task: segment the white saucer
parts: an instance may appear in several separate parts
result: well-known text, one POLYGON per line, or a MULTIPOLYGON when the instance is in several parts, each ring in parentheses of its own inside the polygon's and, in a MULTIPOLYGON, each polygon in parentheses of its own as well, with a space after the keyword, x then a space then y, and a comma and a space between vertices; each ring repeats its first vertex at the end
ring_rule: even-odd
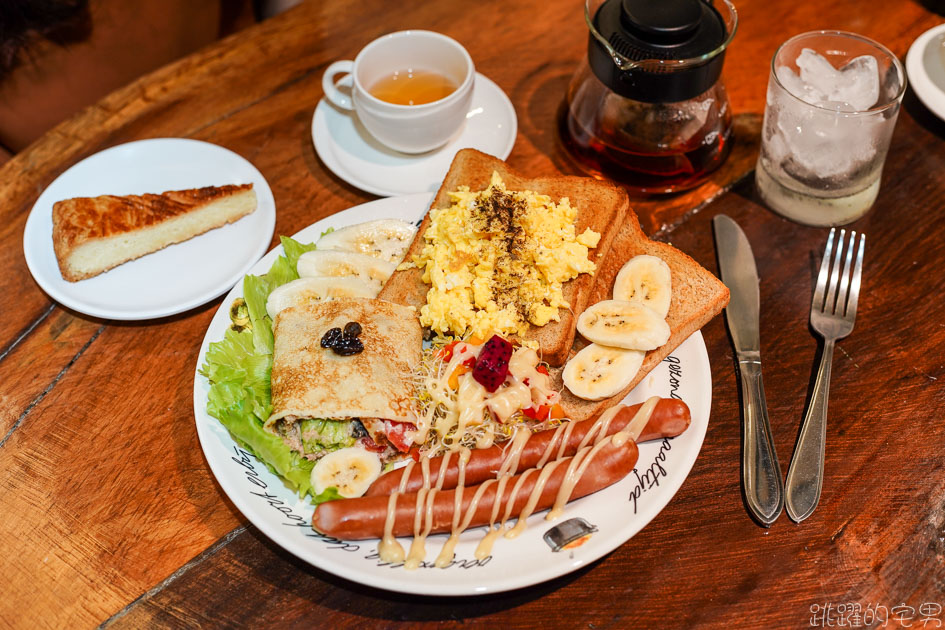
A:
POLYGON ((474 148, 502 159, 508 156, 516 139, 517 121, 515 110, 507 95, 492 81, 477 72, 471 104, 466 123, 453 139, 440 149, 423 154, 413 155, 397 152, 382 145, 367 132, 354 113, 340 110, 324 99, 317 104, 312 123, 312 136, 316 151, 322 162, 336 175, 353 186, 367 192, 382 196, 391 196, 436 191, 449 168, 455 153, 462 148, 474 148))
POLYGON ((945 58, 942 53, 942 43, 945 36, 945 23, 927 31, 918 37, 908 51, 906 58, 906 69, 909 80, 914 91, 922 103, 939 118, 945 120, 945 58))
POLYGON ((275 204, 271 190, 262 175, 252 164, 236 153, 210 143, 187 139, 166 138, 137 141, 112 147, 86 158, 68 169, 49 185, 34 204, 25 226, 23 244, 27 265, 37 284, 55 301, 84 314, 113 320, 143 320, 180 313, 201 305, 230 290, 268 249, 275 225, 275 204), (240 220, 118 266, 97 276, 77 282, 67 282, 61 275, 52 243, 52 206, 57 201, 74 197, 152 193, 217 185, 253 183, 257 198, 257 209, 240 220))

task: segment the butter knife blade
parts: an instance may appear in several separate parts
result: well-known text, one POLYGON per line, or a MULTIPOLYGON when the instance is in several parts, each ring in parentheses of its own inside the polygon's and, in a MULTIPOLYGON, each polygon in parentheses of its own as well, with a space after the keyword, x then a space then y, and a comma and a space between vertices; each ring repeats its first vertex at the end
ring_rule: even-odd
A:
POLYGON ((753 516, 766 527, 771 525, 779 516, 783 508, 783 484, 779 464, 773 443, 762 381, 759 320, 760 305, 759 282, 755 261, 749 241, 737 223, 726 215, 717 215, 713 220, 721 278, 730 291, 730 301, 724 312, 738 360, 743 404, 743 448, 742 479, 746 502, 753 516))

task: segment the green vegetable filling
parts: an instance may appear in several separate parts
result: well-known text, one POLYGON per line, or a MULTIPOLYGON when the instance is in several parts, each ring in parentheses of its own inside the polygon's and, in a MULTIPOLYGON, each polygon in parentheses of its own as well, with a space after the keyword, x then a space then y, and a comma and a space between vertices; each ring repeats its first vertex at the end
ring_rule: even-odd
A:
POLYGON ((335 450, 345 447, 354 446, 355 438, 351 433, 352 423, 348 421, 339 421, 320 419, 305 419, 300 421, 300 434, 302 446, 306 454, 315 454, 325 450, 335 450))
MULTIPOLYGON (((286 237, 280 237, 285 254, 279 257, 267 274, 260 276, 246 275, 243 286, 245 305, 251 325, 241 330, 227 329, 222 341, 211 343, 200 372, 210 383, 207 407, 208 414, 220 420, 240 446, 253 454, 273 472, 285 480, 303 497, 312 493, 310 475, 315 462, 307 459, 289 447, 280 436, 263 429, 263 424, 271 412, 270 380, 273 346, 272 322, 266 311, 266 302, 271 290, 299 277, 296 268, 298 258, 305 252, 315 249, 315 244, 303 244, 286 237)), ((333 435, 332 430, 326 429, 326 435, 333 435)))

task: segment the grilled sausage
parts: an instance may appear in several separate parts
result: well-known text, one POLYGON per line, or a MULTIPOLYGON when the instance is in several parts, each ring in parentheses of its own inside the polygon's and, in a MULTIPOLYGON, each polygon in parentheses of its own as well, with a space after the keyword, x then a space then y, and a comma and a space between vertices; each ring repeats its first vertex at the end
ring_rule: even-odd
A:
MULTIPOLYGON (((390 500, 388 496, 375 495, 327 502, 317 506, 313 515, 312 525, 315 530, 338 539, 349 540, 380 538, 383 534, 390 500)), ((594 455, 570 495, 571 500, 591 494, 619 481, 631 472, 639 456, 637 445, 629 440, 616 443, 609 438, 594 455)), ((512 501, 511 518, 517 517, 525 506, 539 478, 540 470, 531 469, 509 478, 502 491, 496 522, 500 522, 507 510, 507 502, 512 501), (526 478, 515 491, 521 477, 526 478)), ((421 519, 421 529, 425 529, 427 501, 432 509, 432 533, 451 532, 454 516, 455 496, 457 489, 435 492, 431 500, 425 493, 421 519)), ((413 535, 419 493, 406 493, 398 496, 394 510, 393 535, 398 537, 413 535)), ((572 459, 568 457, 560 459, 550 473, 534 508, 535 512, 552 507, 572 459)), ((499 483, 492 479, 474 508, 474 512, 468 526, 475 527, 490 524, 499 483)), ((460 521, 466 518, 478 486, 467 486, 462 489, 460 521)))
MULTIPOLYGON (((682 400, 660 399, 637 442, 677 436, 686 430, 690 423, 690 410, 682 400)), ((504 460, 507 444, 471 451, 469 460, 466 465, 465 480, 467 485, 474 485, 496 476, 504 460)), ((517 471, 535 467, 542 457, 555 433, 554 429, 532 433, 522 450, 517 471)), ((404 471, 397 469, 382 475, 368 489, 365 496, 387 496, 399 488, 404 471)), ((568 439, 563 455, 570 456, 576 452, 580 443, 596 422, 596 417, 588 420, 577 422, 568 439)), ((622 430, 641 407, 640 403, 622 408, 611 421, 606 431, 607 436, 622 430)), ((441 489, 451 489, 457 487, 459 464, 456 455, 448 463, 441 489)), ((421 468, 415 465, 408 475, 405 492, 415 492, 422 487, 423 480, 421 468)), ((430 485, 435 486, 439 477, 443 455, 430 459, 430 485)), ((555 444, 551 458, 557 455, 560 444, 555 444)))

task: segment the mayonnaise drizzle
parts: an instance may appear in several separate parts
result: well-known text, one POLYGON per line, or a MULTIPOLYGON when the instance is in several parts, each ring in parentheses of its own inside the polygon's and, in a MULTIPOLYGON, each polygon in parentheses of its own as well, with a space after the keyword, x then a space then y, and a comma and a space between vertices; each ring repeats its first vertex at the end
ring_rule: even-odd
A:
POLYGON ((415 513, 414 530, 414 538, 404 564, 405 568, 409 570, 416 569, 425 558, 425 542, 432 526, 432 512, 435 497, 438 491, 435 487, 424 493, 427 488, 422 488, 417 497, 417 504, 418 508, 415 513), (423 530, 419 531, 421 521, 426 522, 423 530), (418 509, 422 504, 423 510, 418 509))
MULTIPOLYGON (((467 526, 460 527, 460 521, 462 500, 465 487, 465 472, 470 453, 469 449, 464 447, 460 449, 457 486, 454 493, 453 517, 450 536, 444 545, 434 564, 439 568, 445 568, 452 559, 459 535, 467 526)), ((449 460, 449 454, 444 459, 439 473, 438 488, 442 487, 443 480, 445 476, 446 466, 445 462, 449 460)), ((472 516, 470 512, 466 525, 467 525, 472 516)))
POLYGON ((554 405, 560 401, 560 393, 553 389, 548 375, 538 371, 540 359, 535 350, 525 347, 516 347, 509 361, 508 375, 505 384, 494 393, 490 393, 476 381, 469 372, 460 375, 454 389, 450 384, 451 377, 457 369, 477 358, 482 349, 481 345, 458 342, 453 347, 450 361, 437 363, 437 374, 425 377, 423 385, 430 398, 417 422, 416 444, 426 444, 432 430, 434 446, 430 449, 438 453, 444 450, 457 451, 462 443, 469 443, 469 439, 475 440, 476 448, 487 448, 495 442, 496 423, 503 424, 512 420, 521 410, 538 405, 554 405))
POLYGON ((417 494, 413 528, 414 537, 404 565, 408 569, 416 569, 425 556, 425 539, 429 529, 421 534, 422 517, 426 511, 423 507, 428 503, 427 498, 434 499, 437 489, 430 486, 430 458, 421 458, 422 487, 418 490, 417 494))
POLYGON ((404 549, 394 537, 392 532, 396 511, 396 505, 399 495, 405 492, 407 483, 415 462, 411 460, 404 466, 398 490, 392 493, 389 498, 383 536, 378 547, 378 554, 380 559, 385 562, 394 563, 402 562, 405 557, 404 549))
MULTIPOLYGON (((487 532, 473 553, 478 560, 488 557, 497 538, 502 535, 510 539, 518 536, 527 526, 527 519, 535 509, 547 482, 558 466, 567 459, 563 456, 574 425, 569 422, 557 427, 536 467, 522 471, 509 494, 504 493, 508 482, 517 472, 521 455, 531 432, 519 427, 503 451, 503 459, 495 479, 489 479, 479 485, 465 512, 460 516, 465 486, 466 464, 471 454, 468 449, 459 447, 459 467, 450 534, 435 562, 436 567, 447 567, 452 559, 460 534, 468 528, 485 492, 495 483, 496 488, 487 532), (513 528, 506 527, 515 505, 515 498, 530 476, 537 471, 538 476, 513 528), (504 505, 505 509, 500 524, 496 526, 496 519, 504 505), (556 459, 548 460, 557 447, 556 459)), ((383 537, 379 546, 379 557, 386 562, 403 562, 406 569, 416 569, 425 558, 425 541, 433 526, 435 495, 442 489, 451 454, 447 453, 441 462, 435 486, 430 484, 430 457, 420 458, 423 483, 417 494, 413 526, 414 539, 405 561, 402 546, 391 536, 395 519, 397 497, 404 492, 414 463, 410 461, 404 468, 398 490, 390 495, 383 537)), ((571 457, 553 505, 545 518, 551 521, 561 515, 575 488, 598 452, 609 442, 618 446, 639 437, 650 418, 659 399, 654 396, 645 402, 622 430, 607 438, 608 427, 622 406, 610 408, 596 420, 580 443, 575 455, 571 457)))
POLYGON ((597 453, 608 441, 602 439, 591 447, 584 447, 573 456, 566 471, 554 503, 551 509, 546 516, 546 520, 553 520, 560 516, 563 511, 563 507, 568 501, 577 483, 583 475, 588 465, 597 453))
POLYGON ((484 429, 484 433, 476 438, 475 444, 477 449, 483 449, 491 447, 494 442, 495 436, 495 425, 490 423, 484 429))
POLYGON ((385 562, 394 563, 403 562, 405 557, 405 552, 402 546, 393 536, 392 531, 394 520, 392 517, 396 510, 396 504, 400 493, 394 491, 389 497, 387 511, 387 517, 385 522, 384 533, 378 547, 378 552, 379 558, 385 562))
POLYGON ((505 447, 503 461, 497 473, 497 477, 516 474, 523 449, 532 433, 526 428, 520 426, 516 428, 512 438, 505 447))
MULTIPOLYGON (((525 529, 528 516, 530 516, 534 510, 548 479, 557 467, 564 460, 555 460, 542 468, 538 478, 530 494, 526 504, 520 513, 516 525, 505 534, 506 538, 515 538, 525 529)), ((514 499, 510 498, 510 502, 514 499)))

